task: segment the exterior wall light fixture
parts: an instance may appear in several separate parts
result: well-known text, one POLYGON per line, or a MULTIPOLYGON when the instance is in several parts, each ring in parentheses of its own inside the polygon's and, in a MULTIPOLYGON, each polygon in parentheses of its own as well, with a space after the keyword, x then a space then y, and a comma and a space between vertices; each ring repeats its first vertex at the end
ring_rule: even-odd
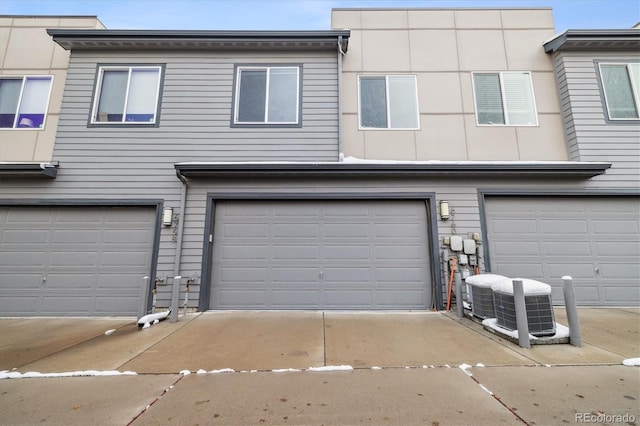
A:
POLYGON ((439 204, 440 208, 440 218, 443 220, 447 220, 450 218, 449 205, 448 201, 444 200, 441 200, 439 204))
POLYGON ((169 207, 164 207, 162 213, 162 224, 165 226, 171 226, 173 222, 173 208, 169 207))

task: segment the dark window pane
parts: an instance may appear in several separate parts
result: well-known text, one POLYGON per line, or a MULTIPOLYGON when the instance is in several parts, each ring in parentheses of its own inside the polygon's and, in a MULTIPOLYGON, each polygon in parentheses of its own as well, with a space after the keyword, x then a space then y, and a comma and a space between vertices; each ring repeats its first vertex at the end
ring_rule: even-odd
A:
POLYGON ((638 112, 633 98, 631 82, 629 76, 626 65, 603 65, 601 68, 606 99, 610 118, 624 119, 627 118, 638 118, 638 112))
POLYGON ((266 70, 240 70, 240 76, 238 102, 237 122, 265 122, 265 116, 266 82, 266 70))
POLYGON ((158 69, 135 68, 132 70, 129 88, 129 95, 127 101, 127 112, 125 122, 136 122, 151 123, 155 121, 155 114, 157 105, 158 83, 160 74, 158 69))
POLYGON ((360 79, 360 97, 361 119, 361 127, 366 128, 387 128, 387 106, 385 83, 385 77, 365 77, 360 79))
POLYGON ((502 98, 500 85, 499 74, 495 73, 488 74, 474 74, 474 82, 478 124, 505 124, 504 114, 502 102, 502 98))
POLYGON ((18 105, 18 102, 22 85, 22 79, 0 79, 0 128, 11 128, 13 127, 18 105))
POLYGON ((268 122, 292 123, 296 123, 298 105, 297 100, 297 69, 293 68, 271 68, 269 78, 269 99, 268 122))
POLYGON ((104 70, 103 75, 97 112, 95 119, 97 121, 122 121, 128 78, 128 71, 122 70, 104 70))

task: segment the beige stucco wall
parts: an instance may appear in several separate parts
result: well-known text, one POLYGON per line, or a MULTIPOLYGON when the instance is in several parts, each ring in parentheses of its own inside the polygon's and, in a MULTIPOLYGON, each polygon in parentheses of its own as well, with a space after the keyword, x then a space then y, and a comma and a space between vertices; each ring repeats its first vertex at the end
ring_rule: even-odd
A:
POLYGON ((555 34, 551 9, 415 9, 408 10, 373 9, 333 9, 332 14, 332 29, 351 29, 348 51, 343 59, 342 105, 343 111, 342 148, 344 155, 370 159, 421 160, 568 160, 567 152, 556 85, 550 56, 544 53, 542 44, 555 34), (531 71, 539 126, 478 126, 476 122, 472 86, 472 71, 531 71), (411 74, 417 76, 420 130, 359 130, 357 79, 359 75, 382 75, 387 74, 411 74))
POLYGON ((95 17, 83 16, 74 17, 68 16, 42 16, 38 17, 18 16, 0 16, 0 75, 5 76, 44 75, 53 75, 53 81, 47 116, 43 129, 0 129, 0 161, 9 162, 46 162, 51 161, 69 58, 69 53, 52 41, 51 37, 46 32, 47 28, 104 28, 103 24, 95 17))

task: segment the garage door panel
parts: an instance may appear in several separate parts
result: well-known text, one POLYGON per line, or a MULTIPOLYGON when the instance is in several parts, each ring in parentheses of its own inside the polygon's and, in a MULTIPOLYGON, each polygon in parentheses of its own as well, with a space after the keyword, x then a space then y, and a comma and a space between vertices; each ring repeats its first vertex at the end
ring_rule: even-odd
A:
POLYGON ((544 266, 540 263, 533 263, 533 260, 527 260, 531 263, 502 263, 497 266, 496 271, 492 267, 492 272, 501 275, 509 277, 517 277, 535 279, 539 279, 544 277, 544 266))
POLYGON ((151 254, 147 251, 134 251, 130 249, 128 250, 123 250, 115 252, 103 250, 101 265, 107 267, 112 266, 125 268, 147 263, 151 254))
POLYGON ((577 302, 583 305, 637 305, 637 289, 640 276, 640 200, 636 197, 607 197, 589 196, 568 198, 556 197, 505 197, 494 196, 486 198, 487 234, 492 272, 512 277, 519 276, 540 280, 552 285, 554 303, 563 303, 561 276, 569 275, 573 277, 577 302), (513 224, 518 221, 537 224, 535 232, 534 227, 515 229, 513 224), (532 209, 522 209, 523 204, 530 205, 532 209), (540 249, 535 251, 536 244, 540 249))
POLYGON ((634 280, 634 277, 640 276, 640 264, 626 263, 620 263, 602 261, 598 262, 599 271, 599 275, 604 278, 620 280, 623 279, 632 282, 637 286, 640 286, 639 282, 634 280))
POLYGON ((74 251, 67 252, 62 252, 52 253, 50 257, 50 267, 70 267, 88 265, 96 265, 98 258, 97 253, 80 252, 74 251))
POLYGON ((39 297, 36 295, 24 295, 26 296, 19 295, 9 296, 11 295, 6 295, 0 298, 0 310, 5 316, 18 315, 23 315, 24 312, 32 312, 39 311, 38 307, 39 297))
MULTIPOLYGON (((24 289, 40 289, 42 282, 42 274, 38 273, 29 273, 33 271, 30 271, 25 270, 24 273, 9 274, 11 273, 0 274, 0 289, 13 289, 17 287, 24 289)), ((1 308, 0 312, 3 312, 1 308)))
POLYGON ((220 269, 220 275, 218 279, 219 282, 238 283, 250 282, 259 283, 264 283, 268 271, 266 267, 247 267, 242 265, 240 266, 227 266, 220 269))
POLYGON ((421 248, 419 245, 382 245, 374 247, 374 251, 376 260, 384 261, 385 260, 411 260, 418 261, 424 258, 420 256, 421 248))
POLYGON ((323 258, 326 260, 331 260, 348 262, 351 261, 369 261, 371 249, 368 245, 346 245, 340 246, 332 245, 323 247, 323 258))
MULTIPOLYGON (((426 221, 426 205, 422 202, 314 201, 235 201, 216 203, 215 210, 212 285, 210 304, 211 308, 234 309, 385 309, 374 296, 380 284, 405 291, 400 285, 407 285, 410 292, 420 293, 424 309, 430 295, 426 221), (226 231, 229 222, 246 230, 253 217, 240 213, 243 209, 268 212, 261 225, 268 227, 269 232, 244 232, 240 237, 226 231), (256 251, 243 251, 244 246, 260 246, 256 251), (228 276, 230 266, 234 269, 234 276, 228 276), (256 273, 254 267, 257 262, 261 273, 256 273)), ((413 295, 410 307, 397 305, 393 308, 411 309, 417 306, 413 295)))
POLYGON ((0 270, 16 267, 20 267, 24 266, 29 267, 38 267, 37 265, 41 266, 45 263, 46 251, 35 252, 15 251, 11 248, 5 248, 10 252, 0 253, 0 270))
POLYGON ((78 314, 93 311, 93 298, 90 296, 74 296, 67 294, 68 295, 60 296, 46 295, 42 301, 42 314, 56 315, 71 314, 78 314))
POLYGON ((291 245, 283 246, 279 245, 274 248, 272 255, 274 260, 288 260, 294 258, 294 257, 300 260, 318 259, 319 255, 319 251, 318 247, 312 246, 295 245, 291 245))
POLYGON ((25 245, 34 244, 43 244, 47 242, 49 237, 49 232, 46 230, 28 229, 30 230, 7 230, 1 235, 3 236, 1 244, 25 245))
POLYGON ((595 245, 596 249, 596 255, 603 256, 616 256, 633 257, 637 259, 640 254, 640 244, 636 241, 609 241, 605 242, 600 242, 595 245))
POLYGON ((570 276, 577 280, 578 279, 594 279, 596 276, 594 263, 572 263, 564 262, 562 263, 547 263, 546 266, 548 272, 547 276, 557 280, 564 276, 570 276))
POLYGON ((338 223, 334 224, 327 224, 323 229, 323 234, 325 238, 346 239, 358 238, 366 240, 369 238, 370 230, 369 224, 355 223, 338 223))
POLYGON ((316 266, 304 267, 297 267, 281 266, 273 265, 270 277, 273 283, 298 283, 302 284, 307 283, 313 283, 317 281, 319 276, 319 272, 316 266))
POLYGON ((218 304, 220 308, 234 309, 240 305, 256 309, 263 307, 267 298, 267 290, 257 290, 253 289, 247 290, 238 289, 232 290, 225 289, 219 291, 219 299, 218 304))
POLYGON ((60 230, 54 231, 51 243, 54 244, 72 244, 76 245, 87 244, 95 244, 99 241, 100 233, 98 230, 70 230, 66 229, 64 230, 60 230))
POLYGON ((610 286, 603 289, 605 295, 606 300, 617 302, 620 304, 632 304, 636 305, 640 304, 640 290, 637 285, 621 286, 610 286))
POLYGON ((504 220, 496 221, 492 224, 492 228, 495 234, 505 234, 509 235, 520 234, 529 234, 537 231, 537 223, 533 220, 529 220, 516 219, 512 220, 504 220))
POLYGON ((585 220, 583 221, 574 219, 560 220, 551 220, 543 219, 540 221, 541 225, 541 230, 543 234, 549 234, 553 235, 558 234, 574 234, 583 235, 587 232, 588 226, 585 220))
POLYGON ((267 225, 262 224, 226 224, 224 227, 224 237, 238 237, 267 238, 269 234, 267 225))
POLYGON ((494 246, 495 251, 497 255, 504 254, 513 254, 517 256, 541 256, 540 246, 538 242, 518 241, 506 241, 504 242, 496 242, 494 246))
POLYGON ((78 290, 87 289, 92 289, 94 283, 95 283, 94 274, 71 273, 68 270, 61 273, 46 273, 46 281, 43 282, 43 288, 47 290, 64 289, 74 289, 78 290))
POLYGON ((615 235, 621 237, 637 235, 640 231, 639 225, 637 221, 629 220, 619 220, 615 222, 600 220, 592 220, 593 229, 596 234, 615 235))
POLYGON ((30 207, 0 207, 0 280, 4 283, 0 288, 0 300, 17 296, 26 302, 16 307, 8 307, 4 303, 0 309, 0 315, 133 315, 137 313, 142 277, 149 274, 156 223, 156 212, 154 207, 100 207, 76 206, 55 207, 34 206, 30 207), (117 304, 109 299, 119 300, 117 304))
POLYGON ((351 286, 364 285, 368 287, 370 286, 371 278, 371 268, 367 266, 365 267, 329 267, 324 269, 324 279, 327 284, 343 283, 351 286))
POLYGON ((547 256, 568 256, 572 257, 591 256, 592 254, 591 244, 586 241, 566 241, 562 242, 547 242, 543 243, 544 247, 544 254, 547 256))

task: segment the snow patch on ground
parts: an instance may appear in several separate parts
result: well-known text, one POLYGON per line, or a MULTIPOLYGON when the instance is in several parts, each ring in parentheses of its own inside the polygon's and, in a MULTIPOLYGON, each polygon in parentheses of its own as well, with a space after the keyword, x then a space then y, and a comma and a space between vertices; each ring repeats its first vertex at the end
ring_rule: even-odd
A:
POLYGON ((484 368, 485 366, 485 365, 481 363, 478 363, 477 362, 476 367, 480 368, 484 368))
POLYGON ((299 369, 287 368, 285 369, 276 369, 272 370, 272 372, 277 373, 294 372, 298 372, 302 371, 299 369))
POLYGON ((52 378, 71 377, 104 376, 137 375, 137 373, 129 371, 121 372, 113 370, 103 371, 92 370, 68 372, 56 373, 51 373, 29 372, 24 373, 16 372, 11 372, 4 370, 6 371, 0 371, 0 379, 38 378, 52 378))
POLYGON ((234 373, 235 371, 234 369, 228 368, 223 368, 225 369, 221 369, 209 371, 210 374, 215 374, 230 373, 234 373))
MULTIPOLYGON (((517 339, 519 338, 518 331, 516 330, 508 330, 498 325, 496 318, 489 318, 482 321, 482 325, 490 328, 501 334, 517 339)), ((556 323, 556 334, 551 336, 546 336, 543 338, 554 339, 558 339, 569 338, 570 334, 569 328, 561 324, 556 323)), ((530 334, 529 335, 529 340, 538 340, 539 338, 530 334)))
POLYGON ((482 389, 486 392, 491 395, 494 395, 492 391, 491 391, 483 385, 481 384, 478 385, 482 388, 480 389, 482 389))
POLYGON ((339 366, 333 366, 313 367, 309 368, 308 371, 319 372, 340 371, 349 371, 353 370, 353 367, 348 365, 341 365, 339 366))
POLYGON ((190 375, 191 373, 191 371, 189 370, 183 370, 178 374, 181 374, 187 376, 185 375, 190 375))
POLYGON ((623 360, 623 365, 628 366, 640 366, 640 357, 638 358, 631 358, 623 360))
POLYGON ((468 369, 472 366, 465 363, 462 364, 458 366, 463 372, 469 376, 472 376, 472 374, 468 369))
POLYGON ((376 366, 371 367, 372 370, 382 370, 382 367, 376 366))
POLYGON ((105 332, 104 334, 106 335, 110 335, 117 330, 113 329, 111 329, 106 331, 105 332))

